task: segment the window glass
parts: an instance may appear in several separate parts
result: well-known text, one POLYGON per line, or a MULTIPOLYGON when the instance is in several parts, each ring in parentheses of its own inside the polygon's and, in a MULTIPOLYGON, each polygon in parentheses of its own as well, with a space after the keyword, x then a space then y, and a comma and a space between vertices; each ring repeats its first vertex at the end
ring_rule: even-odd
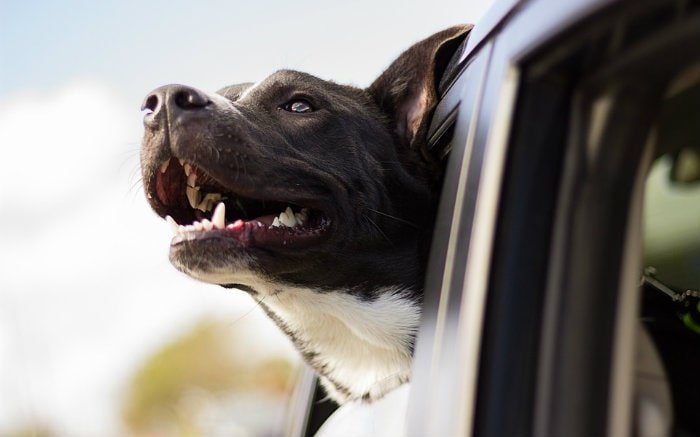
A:
POLYGON ((679 291, 687 289, 700 290, 700 178, 695 177, 684 180, 673 179, 674 172, 683 172, 698 175, 700 171, 698 157, 698 151, 684 150, 674 156, 666 154, 655 161, 648 177, 647 184, 645 208, 645 253, 644 262, 646 267, 651 269, 651 273, 663 283, 679 291))

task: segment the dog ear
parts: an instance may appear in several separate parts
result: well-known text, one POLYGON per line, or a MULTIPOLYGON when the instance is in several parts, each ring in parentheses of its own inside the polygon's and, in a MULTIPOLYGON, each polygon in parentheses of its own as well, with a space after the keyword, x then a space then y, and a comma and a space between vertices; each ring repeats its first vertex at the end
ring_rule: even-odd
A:
POLYGON ((441 75, 457 47, 473 26, 464 25, 449 28, 433 35, 411 47, 399 56, 370 86, 367 90, 376 103, 389 118, 398 139, 406 146, 410 148, 420 147, 426 140, 429 118, 438 100, 437 89, 441 75))

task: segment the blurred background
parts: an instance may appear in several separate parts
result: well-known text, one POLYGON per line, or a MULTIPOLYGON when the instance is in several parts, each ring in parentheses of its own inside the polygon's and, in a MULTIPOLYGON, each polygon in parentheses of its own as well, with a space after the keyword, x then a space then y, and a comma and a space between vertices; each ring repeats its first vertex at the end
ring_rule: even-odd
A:
POLYGON ((290 343, 243 292, 198 283, 172 269, 167 259, 171 229, 149 209, 143 197, 138 158, 141 133, 140 101, 151 90, 166 83, 184 83, 209 91, 234 83, 259 80, 279 68, 297 69, 340 82, 365 87, 407 46, 453 24, 477 22, 492 1, 359 1, 340 3, 316 1, 276 2, 188 2, 180 1, 118 2, 44 1, 16 2, 0 0, 0 147, 3 167, 0 173, 0 436, 60 436, 183 435, 280 436, 289 394, 300 364, 290 343))

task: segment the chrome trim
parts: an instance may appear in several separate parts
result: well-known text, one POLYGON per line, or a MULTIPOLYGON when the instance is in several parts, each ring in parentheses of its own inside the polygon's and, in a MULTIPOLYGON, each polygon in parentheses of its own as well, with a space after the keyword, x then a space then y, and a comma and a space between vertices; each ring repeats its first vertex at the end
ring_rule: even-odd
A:
POLYGON ((461 380, 456 382, 460 396, 455 409, 464 412, 463 420, 456 422, 453 435, 471 435, 473 427, 482 328, 493 245, 508 139, 520 75, 518 69, 510 64, 505 70, 499 93, 498 101, 493 117, 486 145, 481 177, 479 184, 473 225, 463 289, 458 331, 461 339, 458 360, 461 380))
POLYGON ((468 217, 456 212, 471 208, 477 185, 469 182, 469 166, 477 136, 481 105, 487 82, 487 75, 492 53, 492 45, 488 44, 476 55, 472 63, 462 74, 475 76, 466 83, 462 92, 451 154, 444 183, 428 269, 424 307, 428 310, 423 316, 416 343, 416 350, 412 371, 414 375, 407 419, 407 434, 413 437, 423 437, 427 435, 446 435, 433 429, 437 424, 446 423, 445 416, 454 417, 451 399, 456 396, 451 375, 458 372, 457 368, 452 372, 445 367, 452 367, 457 331, 458 304, 460 299, 461 283, 454 285, 453 280, 463 274, 455 275, 454 270, 460 271, 464 267, 454 262, 465 263, 468 247, 459 245, 461 233, 466 227, 465 222, 471 223, 471 212, 467 212, 468 217))
POLYGON ((441 347, 444 331, 452 281, 458 236, 463 217, 465 196, 467 185, 471 155, 477 128, 477 121, 480 113, 479 108, 479 103, 482 99, 485 86, 485 76, 488 69, 491 46, 486 51, 485 67, 479 77, 480 86, 476 93, 476 98, 469 125, 464 152, 460 166, 460 170, 452 217, 447 249, 445 258, 446 262, 442 276, 442 284, 436 324, 435 340, 438 346, 434 349, 430 368, 431 374, 439 369, 438 363, 441 353, 441 347))

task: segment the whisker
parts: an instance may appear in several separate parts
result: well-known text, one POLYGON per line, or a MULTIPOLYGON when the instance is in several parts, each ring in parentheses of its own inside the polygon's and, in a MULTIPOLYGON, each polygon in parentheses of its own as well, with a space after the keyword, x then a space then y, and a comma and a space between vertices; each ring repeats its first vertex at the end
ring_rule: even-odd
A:
POLYGON ((137 192, 136 188, 140 185, 142 189, 143 187, 143 178, 140 178, 134 182, 131 186, 127 192, 127 195, 132 194, 135 196, 137 192))
POLYGON ((133 180, 136 176, 138 176, 140 172, 140 167, 135 165, 129 173, 128 178, 129 181, 133 180))
POLYGON ((263 297, 259 300, 252 298, 256 301, 256 305, 252 308, 236 319, 229 323, 229 326, 232 326, 237 323, 241 320, 249 315, 254 311, 261 306, 261 304, 267 296, 263 294, 263 297))
POLYGON ((417 229, 421 228, 420 227, 414 223, 408 221, 392 215, 370 208, 366 208, 369 210, 376 213, 386 217, 403 223, 413 227, 417 229))
POLYGON ((394 245, 394 244, 383 231, 379 226, 379 225, 369 218, 367 215, 363 214, 363 217, 378 230, 381 235, 392 245, 394 245))

